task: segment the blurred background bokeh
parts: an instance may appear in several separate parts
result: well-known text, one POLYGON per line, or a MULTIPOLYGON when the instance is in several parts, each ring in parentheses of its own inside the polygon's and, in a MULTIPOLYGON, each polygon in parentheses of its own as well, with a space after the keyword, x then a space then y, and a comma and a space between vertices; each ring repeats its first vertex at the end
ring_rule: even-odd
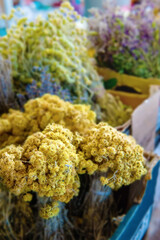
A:
MULTIPOLYGON (((18 8, 19 7, 21 8, 25 15, 27 15, 28 19, 32 20, 38 15, 43 15, 44 17, 49 13, 47 12, 52 11, 60 6, 63 0, 0 0, 0 15, 3 13, 9 15, 10 11, 11 11, 12 7, 18 8)), ((80 14, 87 17, 90 15, 88 10, 93 7, 95 7, 102 8, 103 4, 103 0, 70 0, 76 11, 80 14)), ((128 11, 126 10, 134 3, 139 2, 139 0, 115 0, 113 1, 117 2, 119 6, 124 8, 124 11, 128 11)), ((5 22, 2 20, 0 20, 0 36, 3 36, 5 33, 6 25, 5 27, 5 22)))
MULTIPOLYGON (((11 5, 15 6, 19 6, 24 7, 29 6, 32 8, 36 7, 37 8, 41 9, 54 8, 59 7, 61 3, 64 0, 0 0, 0 4, 1 10, 2 12, 2 7, 4 11, 9 11, 9 10, 11 7, 11 5)), ((84 15, 88 15, 88 9, 92 7, 102 7, 102 4, 103 0, 69 0, 78 12, 84 15)), ((128 6, 132 3, 130 2, 139 2, 136 0, 132 0, 134 1, 128 0, 116 0, 117 4, 121 6, 128 6)))

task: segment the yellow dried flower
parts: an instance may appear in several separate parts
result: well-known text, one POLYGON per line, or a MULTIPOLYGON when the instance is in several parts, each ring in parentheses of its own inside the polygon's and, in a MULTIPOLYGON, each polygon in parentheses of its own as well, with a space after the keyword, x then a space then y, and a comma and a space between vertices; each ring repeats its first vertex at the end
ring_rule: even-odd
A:
POLYGON ((43 97, 31 100, 26 103, 24 107, 25 110, 24 113, 16 110, 10 110, 8 114, 3 114, 0 119, 0 131, 1 135, 0 142, 0 148, 4 147, 8 145, 13 144, 23 143, 27 136, 39 131, 43 131, 47 125, 51 123, 55 123, 60 124, 74 132, 84 133, 86 129, 90 128, 90 127, 95 121, 96 117, 95 113, 91 110, 89 105, 73 104, 66 102, 62 100, 57 96, 47 94, 43 96, 43 97))
POLYGON ((0 175, 4 183, 10 191, 16 195, 24 194, 27 193, 23 198, 27 201, 31 200, 31 197, 27 192, 33 191, 37 193, 40 197, 49 197, 57 201, 65 202, 69 202, 72 198, 78 194, 80 184, 78 175, 76 170, 79 164, 79 157, 76 152, 76 148, 72 143, 74 138, 73 133, 59 125, 53 124, 48 126, 42 133, 38 132, 27 138, 25 142, 22 147, 17 147, 12 145, 0 150, 0 175))
POLYGON ((59 203, 57 202, 52 202, 51 204, 47 204, 46 206, 41 208, 40 211, 40 216, 45 219, 48 219, 58 215, 59 211, 60 211, 59 207, 59 203))
POLYGON ((106 173, 108 177, 101 177, 102 184, 106 184, 113 189, 117 189, 124 185, 130 184, 136 180, 140 179, 142 175, 146 174, 143 157, 143 149, 137 144, 133 138, 119 132, 105 123, 95 124, 95 113, 91 111, 89 106, 81 105, 74 105, 68 102, 65 102, 58 97, 47 94, 42 97, 31 100, 26 104, 24 113, 14 110, 10 110, 9 114, 3 114, 0 120, 0 131, 2 135, 0 142, 1 147, 14 143, 24 142, 22 146, 10 145, 0 150, 0 176, 4 185, 15 195, 22 195, 25 201, 30 201, 31 197, 30 192, 36 192, 39 197, 49 199, 47 205, 42 208, 40 213, 43 218, 55 216, 59 211, 57 202, 61 202, 68 203, 73 197, 78 195, 80 183, 78 174, 83 174, 87 172, 92 175, 95 171, 106 173))
POLYGON ((110 125, 114 127, 120 126, 130 119, 131 115, 133 111, 132 107, 126 105, 122 103, 118 96, 114 96, 106 91, 105 91, 103 95, 102 93, 97 97, 97 101, 101 109, 101 121, 107 122, 110 125))
POLYGON ((80 144, 80 150, 84 153, 83 170, 84 168, 88 171, 89 175, 98 170, 102 172, 108 172, 107 178, 102 177, 101 180, 102 184, 106 184, 112 188, 117 189, 124 185, 128 185, 136 180, 140 179, 142 175, 146 174, 146 170, 144 166, 143 150, 140 146, 136 144, 135 140, 131 137, 127 136, 124 134, 119 132, 105 123, 100 123, 93 128, 89 129, 85 135, 83 140, 80 144), (107 145, 105 141, 104 142, 105 137, 107 138, 107 145), (96 140, 97 144, 94 144, 96 140), (93 162, 95 164, 92 166, 93 162), (118 147, 121 146, 121 148, 118 147))
POLYGON ((0 122, 0 135, 3 135, 1 134, 6 133, 10 131, 11 130, 11 126, 10 122, 6 119, 1 119, 0 122))
POLYGON ((33 196, 31 195, 33 194, 28 193, 23 196, 23 200, 26 202, 30 202, 31 201, 33 196))

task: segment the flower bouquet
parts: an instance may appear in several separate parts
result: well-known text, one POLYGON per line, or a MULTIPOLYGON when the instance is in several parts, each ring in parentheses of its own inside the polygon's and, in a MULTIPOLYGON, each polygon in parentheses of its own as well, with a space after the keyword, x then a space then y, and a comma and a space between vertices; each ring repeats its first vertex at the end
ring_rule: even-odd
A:
MULTIPOLYGON (((124 107, 121 102, 108 94, 103 95, 103 84, 94 67, 93 59, 88 56, 89 43, 87 39, 88 32, 85 27, 85 19, 76 13, 69 3, 65 3, 58 9, 48 15, 48 19, 37 18, 35 22, 28 22, 27 18, 21 18, 20 20, 16 20, 15 24, 9 29, 7 35, 2 38, 0 44, 1 64, 5 64, 6 61, 12 63, 8 67, 8 71, 11 75, 8 83, 13 91, 18 104, 22 109, 25 102, 30 99, 41 96, 46 93, 55 94, 65 100, 76 103, 87 103, 91 104, 93 109, 97 111, 98 121, 109 119, 111 125, 116 126, 120 124, 117 120, 118 115, 122 123, 129 119, 130 115, 123 115, 124 107), (118 114, 113 111, 110 113, 105 111, 105 114, 108 114, 105 119, 103 109, 97 104, 95 95, 98 91, 103 98, 108 97, 109 101, 105 101, 108 106, 113 109, 116 103, 119 107, 118 114), (34 39, 32 36, 34 33, 34 39)), ((13 12, 8 18, 14 17, 13 12)), ((7 19, 6 15, 1 17, 7 19)), ((0 91, 4 91, 2 87, 0 91)), ((129 112, 131 113, 131 108, 130 108, 129 112)))
MULTIPOLYGON (((95 95, 102 87, 102 83, 94 68, 91 60, 88 56, 88 48, 87 33, 83 26, 79 16, 68 3, 64 3, 59 10, 48 16, 47 20, 38 19, 34 22, 28 23, 26 18, 21 19, 12 27, 8 31, 7 35, 1 39, 0 48, 2 68, 0 74, 0 83, 2 87, 0 91, 1 112, 0 123, 0 178, 1 198, 0 239, 33 239, 42 240, 79 239, 85 239, 86 232, 93 239, 92 221, 88 221, 86 215, 90 212, 89 216, 96 215, 100 220, 104 208, 108 208, 101 224, 101 229, 96 231, 95 239, 102 235, 111 236, 117 225, 113 222, 113 218, 118 216, 119 210, 115 203, 114 191, 135 181, 147 173, 148 168, 143 155, 143 149, 137 144, 133 138, 119 132, 104 122, 97 123, 99 118, 90 108, 101 111, 95 95), (75 214, 76 207, 79 206, 79 211, 75 214), (107 226, 104 222, 107 216, 108 222, 107 226), (84 225, 85 232, 81 230, 84 225), (112 229, 109 233, 110 225, 112 229)), ((113 116, 114 111, 109 110, 113 116)), ((116 100, 120 107, 120 102, 116 100)))
POLYGON ((113 2, 109 4, 108 0, 104 5, 104 9, 100 10, 95 9, 91 10, 93 17, 89 19, 90 37, 91 40, 96 53, 97 64, 100 69, 99 72, 103 75, 105 80, 111 81, 113 87, 118 86, 118 90, 131 91, 137 93, 149 94, 149 85, 160 85, 159 79, 160 77, 160 69, 159 65, 160 59, 160 50, 159 46, 160 40, 160 24, 156 21, 154 11, 157 3, 145 0, 140 4, 132 7, 128 15, 124 15, 122 11, 113 2), (125 89, 124 86, 131 87, 125 89))
MULTIPOLYGON (((148 178, 146 174, 149 169, 143 155, 143 149, 137 144, 133 138, 117 131, 117 130, 102 122, 98 124, 95 123, 95 113, 90 110, 89 106, 69 103, 62 100, 56 96, 47 94, 42 97, 28 101, 24 106, 25 112, 17 110, 10 109, 9 113, 3 114, 0 119, 0 154, 1 200, 1 237, 9 239, 77 239, 77 234, 79 231, 79 225, 77 220, 70 209, 67 216, 68 203, 72 200, 76 206, 76 201, 75 197, 79 198, 78 194, 83 182, 79 176, 89 175, 91 185, 83 203, 80 211, 82 215, 78 215, 81 220, 80 226, 85 226, 85 235, 89 230, 93 240, 94 229, 92 223, 93 219, 88 220, 88 216, 96 215, 99 219, 104 210, 103 206, 108 206, 110 214, 104 215, 101 228, 97 231, 94 240, 102 233, 107 235, 106 229, 109 225, 104 224, 105 219, 108 218, 109 224, 113 225, 112 220, 109 216, 115 212, 112 189, 117 191, 123 186, 129 185, 138 180, 144 175, 148 178)), ((83 239, 84 231, 79 235, 79 239, 83 239)))

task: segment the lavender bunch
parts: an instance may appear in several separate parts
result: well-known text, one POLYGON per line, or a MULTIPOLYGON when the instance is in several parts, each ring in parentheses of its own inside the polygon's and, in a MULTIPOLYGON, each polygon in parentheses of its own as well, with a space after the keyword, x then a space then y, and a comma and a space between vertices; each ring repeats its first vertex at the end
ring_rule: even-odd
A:
POLYGON ((108 67, 116 71, 145 78, 153 77, 160 78, 160 69, 159 65, 160 61, 160 28, 159 24, 155 21, 154 10, 156 3, 151 2, 147 0, 142 2, 143 3, 132 8, 128 16, 125 16, 123 12, 119 9, 115 3, 107 1, 104 5, 103 10, 92 9, 91 12, 93 17, 89 19, 90 39, 93 44, 93 46, 96 50, 96 56, 98 65, 102 67, 108 67))
POLYGON ((61 85, 55 81, 56 80, 52 78, 51 74, 47 73, 47 68, 43 70, 40 68, 36 68, 35 66, 34 71, 36 72, 37 70, 40 74, 39 79, 41 80, 33 80, 32 83, 27 85, 25 89, 26 91, 26 93, 29 99, 43 96, 45 93, 49 93, 53 95, 57 95, 63 99, 64 100, 72 102, 72 101, 74 97, 72 95, 71 97, 71 92, 66 88, 63 89, 61 85))
POLYGON ((59 82, 58 84, 53 77, 52 79, 52 77, 50 73, 47 73, 47 68, 43 69, 43 70, 39 67, 34 67, 33 69, 33 73, 34 77, 31 81, 31 83, 27 84, 25 88, 22 90, 16 93, 16 96, 20 105, 22 109, 23 107, 23 105, 28 101, 26 100, 32 99, 43 96, 44 94, 48 93, 50 94, 59 96, 62 99, 66 101, 73 102, 77 100, 76 96, 72 93, 71 89, 65 88, 65 86, 62 87, 59 82))

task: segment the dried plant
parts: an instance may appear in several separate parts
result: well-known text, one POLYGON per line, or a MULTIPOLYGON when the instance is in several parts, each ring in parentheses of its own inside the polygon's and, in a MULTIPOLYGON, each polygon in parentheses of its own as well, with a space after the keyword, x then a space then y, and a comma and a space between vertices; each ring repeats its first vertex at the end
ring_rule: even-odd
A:
POLYGON ((11 69, 11 65, 9 61, 5 60, 1 57, 0 58, 0 114, 7 111, 10 108, 16 107, 16 104, 14 98, 14 92, 12 86, 11 69))
POLYGON ((90 177, 90 186, 89 190, 86 195, 84 202, 85 202, 83 211, 82 224, 79 229, 81 236, 82 239, 92 240, 91 239, 97 240, 101 240, 106 239, 107 236, 110 231, 108 233, 108 229, 109 225, 111 228, 111 217, 110 213, 111 207, 113 200, 112 192, 110 188, 106 186, 102 186, 101 182, 99 180, 99 173, 98 175, 97 173, 90 177))

